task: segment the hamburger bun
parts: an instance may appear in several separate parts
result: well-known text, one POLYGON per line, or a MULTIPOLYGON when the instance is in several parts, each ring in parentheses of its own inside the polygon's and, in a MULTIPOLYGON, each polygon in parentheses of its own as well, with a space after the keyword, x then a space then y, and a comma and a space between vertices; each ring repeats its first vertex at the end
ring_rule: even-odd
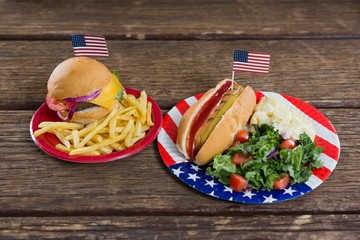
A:
POLYGON ((110 82, 113 75, 108 69, 108 68, 101 63, 93 59, 86 57, 74 57, 66 60, 59 64, 53 71, 49 78, 47 86, 48 92, 52 98, 58 99, 73 98, 88 95, 100 89, 106 85, 110 82))

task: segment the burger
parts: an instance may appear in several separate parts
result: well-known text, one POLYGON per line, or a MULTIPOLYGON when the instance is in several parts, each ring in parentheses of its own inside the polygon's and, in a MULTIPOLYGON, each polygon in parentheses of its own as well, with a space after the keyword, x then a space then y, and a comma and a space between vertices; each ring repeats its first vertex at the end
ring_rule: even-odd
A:
POLYGON ((209 90, 193 105, 185 112, 179 124, 176 145, 180 152, 188 159, 200 165, 208 164, 212 160, 214 156, 226 150, 233 143, 236 133, 240 130, 244 128, 252 114, 256 105, 256 96, 254 91, 250 86, 244 87, 229 79, 226 79, 218 83, 216 87, 209 90))
POLYGON ((47 85, 48 92, 46 98, 47 106, 52 110, 56 111, 57 115, 64 121, 68 121, 85 124, 90 123, 107 115, 114 109, 119 106, 119 99, 121 99, 124 89, 119 80, 117 72, 111 73, 105 65, 91 58, 85 57, 73 57, 62 62, 55 68, 49 78, 47 85))

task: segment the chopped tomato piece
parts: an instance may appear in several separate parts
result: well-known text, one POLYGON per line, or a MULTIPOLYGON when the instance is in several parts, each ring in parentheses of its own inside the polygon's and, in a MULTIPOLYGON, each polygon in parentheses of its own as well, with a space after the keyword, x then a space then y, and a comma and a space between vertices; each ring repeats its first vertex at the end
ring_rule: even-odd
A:
POLYGON ((244 154, 240 152, 239 153, 235 153, 232 159, 232 163, 236 165, 241 165, 239 164, 245 163, 252 159, 252 157, 251 156, 247 156, 244 154))
POLYGON ((46 97, 46 102, 48 106, 51 110, 57 111, 61 111, 69 109, 73 106, 77 104, 76 102, 69 102, 65 100, 59 100, 52 98, 48 93, 46 97))
POLYGON ((285 174, 285 175, 276 180, 273 187, 274 189, 281 190, 285 189, 285 187, 289 184, 290 180, 290 178, 288 174, 285 174))
POLYGON ((296 147, 296 143, 293 139, 289 138, 287 139, 286 139, 279 145, 280 149, 292 149, 296 147))
POLYGON ((242 143, 246 142, 247 140, 248 142, 249 136, 249 132, 245 130, 241 130, 237 132, 236 136, 238 140, 242 143))
POLYGON ((234 191, 239 192, 245 189, 248 183, 248 182, 243 176, 235 174, 231 174, 230 177, 230 186, 234 191))
POLYGON ((236 146, 242 143, 240 141, 236 139, 236 141, 235 139, 231 146, 232 147, 236 146))

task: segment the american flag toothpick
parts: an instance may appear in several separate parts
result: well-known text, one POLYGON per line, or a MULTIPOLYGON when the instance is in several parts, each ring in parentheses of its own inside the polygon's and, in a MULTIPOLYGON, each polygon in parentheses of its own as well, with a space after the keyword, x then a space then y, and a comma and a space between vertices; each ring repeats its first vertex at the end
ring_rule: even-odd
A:
POLYGON ((73 47, 75 56, 90 56, 105 57, 109 57, 109 53, 108 50, 104 36, 85 34, 71 34, 72 42, 73 47))
POLYGON ((258 52, 254 52, 238 50, 234 50, 233 68, 232 79, 233 81, 234 79, 234 72, 247 72, 262 73, 266 74, 269 73, 270 58, 270 54, 268 53, 258 52))

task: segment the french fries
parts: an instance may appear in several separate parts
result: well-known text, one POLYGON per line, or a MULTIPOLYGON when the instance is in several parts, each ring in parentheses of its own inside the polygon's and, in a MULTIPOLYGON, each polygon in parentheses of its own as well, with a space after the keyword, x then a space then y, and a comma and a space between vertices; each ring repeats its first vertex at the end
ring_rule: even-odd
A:
POLYGON ((146 133, 154 124, 152 120, 152 103, 147 101, 147 95, 145 91, 142 91, 139 99, 130 94, 125 94, 118 109, 114 109, 110 114, 103 118, 87 125, 67 122, 42 122, 38 125, 39 129, 34 132, 34 136, 37 137, 47 132, 51 133, 56 135, 60 142, 54 147, 60 150, 66 152, 70 155, 97 156, 97 155, 108 154, 114 151, 120 151, 132 146, 137 142, 145 137, 146 133))

